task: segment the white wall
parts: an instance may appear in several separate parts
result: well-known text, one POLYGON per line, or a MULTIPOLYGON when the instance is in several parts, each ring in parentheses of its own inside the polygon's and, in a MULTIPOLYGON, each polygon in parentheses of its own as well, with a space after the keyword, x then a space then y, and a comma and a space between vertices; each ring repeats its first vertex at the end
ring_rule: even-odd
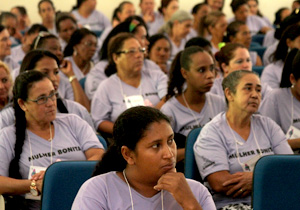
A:
MULTIPOLYGON (((25 6, 27 10, 32 23, 40 23, 40 18, 38 14, 37 5, 40 0, 1 0, 0 7, 0 11, 5 11, 10 10, 13 6, 20 5, 25 6)), ((291 8, 293 0, 259 0, 260 4, 259 6, 262 13, 266 16, 273 22, 275 13, 279 8, 283 7, 287 7, 291 8)), ((112 10, 123 0, 97 0, 97 9, 101 11, 111 20, 112 10)), ((72 7, 76 2, 76 0, 53 0, 55 6, 57 10, 66 11, 70 11, 72 7)), ((190 11, 194 5, 203 1, 195 0, 180 0, 180 7, 185 10, 190 11)), ((232 12, 230 6, 231 0, 225 0, 225 4, 224 11, 228 18, 233 17, 232 12)), ((137 12, 139 12, 138 3, 139 5, 139 0, 131 0, 136 6, 137 12)), ((155 0, 157 3, 157 7, 160 3, 160 0, 155 0)))

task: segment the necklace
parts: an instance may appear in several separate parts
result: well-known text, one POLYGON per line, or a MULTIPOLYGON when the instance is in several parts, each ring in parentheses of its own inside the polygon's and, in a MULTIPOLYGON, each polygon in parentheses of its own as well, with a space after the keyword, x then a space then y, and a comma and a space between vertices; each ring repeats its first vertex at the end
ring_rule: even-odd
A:
POLYGON ((50 123, 50 137, 47 141, 51 142, 53 139, 52 134, 52 130, 51 121, 50 123))

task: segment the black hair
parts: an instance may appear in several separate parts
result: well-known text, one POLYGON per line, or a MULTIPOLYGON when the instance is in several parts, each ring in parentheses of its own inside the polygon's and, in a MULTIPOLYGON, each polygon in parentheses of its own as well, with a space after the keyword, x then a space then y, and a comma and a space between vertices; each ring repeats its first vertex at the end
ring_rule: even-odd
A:
POLYGON ((121 153, 121 147, 124 146, 128 147, 130 150, 134 151, 138 142, 145 136, 145 133, 153 123, 159 123, 164 121, 170 124, 169 118, 157 109, 151 107, 143 106, 138 106, 136 107, 130 108, 125 111, 119 116, 114 124, 113 130, 113 134, 114 144, 110 146, 108 150, 104 155, 101 161, 97 165, 93 174, 94 176, 112 171, 122 171, 126 168, 127 162, 123 157, 121 153))
POLYGON ((38 32, 44 31, 46 32, 48 31, 46 27, 40 24, 33 24, 29 29, 26 34, 29 35, 34 34, 38 32))
POLYGON ((170 72, 170 78, 168 83, 168 87, 167 91, 166 100, 170 99, 172 96, 181 94, 183 91, 183 85, 185 81, 181 73, 182 68, 188 71, 189 71, 191 62, 191 55, 192 55, 199 52, 206 52, 204 49, 198 46, 191 46, 178 53, 175 57, 171 65, 170 72))
POLYGON ((28 71, 21 73, 17 76, 14 84, 13 91, 13 106, 15 114, 15 126, 16 142, 14 148, 15 155, 10 163, 9 170, 9 177, 18 179, 22 179, 20 172, 19 162, 26 135, 26 122, 25 113, 20 107, 18 103, 18 99, 22 99, 23 101, 27 101, 29 91, 34 83, 42 80, 48 77, 44 74, 37 71, 28 71))
POLYGON ((185 48, 187 48, 191 46, 198 46, 204 48, 208 46, 208 47, 212 47, 211 43, 206 39, 202 37, 195 37, 193 38, 188 40, 185 45, 185 48))
POLYGON ((201 6, 208 5, 207 3, 203 2, 204 3, 199 3, 195 5, 192 9, 191 13, 194 15, 203 7, 201 6))
POLYGON ((125 41, 129 39, 136 39, 133 34, 123 32, 118 34, 111 39, 110 40, 108 46, 108 64, 105 68, 105 73, 107 77, 108 77, 117 72, 117 68, 115 63, 113 59, 113 54, 117 54, 118 56, 118 53, 123 47, 125 41))
POLYGON ((45 35, 41 35, 39 34, 34 40, 30 48, 32 50, 39 49, 43 48, 46 43, 48 39, 53 39, 53 38, 58 40, 58 36, 57 38, 55 35, 48 33, 45 35))
MULTIPOLYGON (((44 50, 33 50, 26 54, 26 55, 24 58, 20 68, 20 73, 27 71, 29 71, 34 70, 36 65, 42 58, 47 57, 51 58, 55 60, 58 66, 60 65, 59 59, 52 53, 48 51, 44 50)), ((67 108, 60 97, 58 97, 57 100, 57 109, 58 109, 60 113, 68 113, 68 109, 67 108)))
POLYGON ((56 22, 55 25, 56 23, 56 28, 59 33, 60 31, 60 24, 61 22, 67 20, 71 20, 77 27, 77 20, 76 22, 75 18, 72 17, 71 14, 67 13, 60 13, 58 16, 57 20, 56 18, 56 22))
POLYGON ((276 39, 280 40, 284 31, 286 30, 286 28, 294 24, 299 24, 300 20, 300 14, 299 10, 294 10, 291 14, 291 15, 285 18, 276 29, 274 36, 276 39))
POLYGON ((170 45, 170 49, 172 46, 170 40, 163 34, 156 34, 152 36, 149 38, 149 41, 148 52, 150 52, 152 48, 155 44, 156 42, 162 39, 164 39, 168 41, 170 45))
POLYGON ((77 2, 75 6, 73 6, 72 10, 79 9, 83 2, 87 0, 77 0, 77 2))
POLYGON ((4 20, 6 20, 8 18, 14 18, 16 21, 17 19, 16 15, 12 14, 14 13, 8 12, 2 12, 0 16, 0 24, 2 24, 4 20))
POLYGON ((55 10, 55 8, 53 2, 50 0, 41 0, 38 4, 38 11, 41 12, 40 7, 40 6, 42 3, 47 2, 52 6, 53 10, 55 10))
MULTIPOLYGON (((173 1, 175 1, 173 0, 161 0, 161 5, 158 9, 158 10, 162 15, 163 13, 163 8, 169 7, 167 6, 173 1)), ((174 0, 176 1, 178 1, 178 0, 174 0)))
POLYGON ((0 24, 0 33, 6 28, 4 26, 0 24))
POLYGON ((280 8, 275 14, 275 19, 273 24, 277 26, 279 26, 282 21, 281 19, 282 13, 284 10, 288 10, 290 8, 284 7, 282 8, 280 8))
POLYGON ((298 37, 300 36, 300 26, 299 24, 296 24, 289 26, 283 33, 281 38, 274 53, 270 55, 271 60, 274 62, 281 60, 284 61, 287 55, 289 47, 288 47, 286 42, 288 38, 289 39, 293 41, 294 40, 298 37))
POLYGON ((292 73, 297 81, 300 77, 300 71, 299 73, 300 65, 300 54, 298 49, 294 48, 288 54, 285 60, 285 61, 282 73, 280 87, 282 88, 291 87, 290 76, 292 73))
POLYGON ((232 9, 233 13, 235 13, 240 7, 241 6, 246 4, 247 5, 248 5, 247 2, 247 0, 232 0, 231 4, 230 5, 232 9))
MULTIPOLYGON (((223 4, 220 10, 221 12, 223 9, 225 0, 223 0, 223 4)), ((204 3, 208 4, 208 0, 204 0, 204 3)))
POLYGON ((240 26, 246 25, 246 23, 245 22, 236 20, 236 21, 231 22, 227 27, 226 32, 226 40, 227 42, 231 42, 231 37, 235 37, 236 35, 239 31, 240 26))
POLYGON ((25 7, 23 6, 16 6, 12 8, 16 8, 19 12, 20 14, 24 16, 25 15, 27 15, 27 11, 25 7))
POLYGON ((80 43, 82 39, 88 35, 92 35, 96 38, 97 38, 96 34, 93 32, 85 28, 80 28, 82 29, 76 29, 72 35, 69 42, 65 48, 64 53, 64 57, 71 56, 73 54, 74 50, 74 46, 80 43))
POLYGON ((123 22, 119 24, 111 30, 111 31, 107 36, 103 43, 101 48, 99 52, 99 56, 100 60, 104 60, 108 59, 108 44, 111 38, 118 34, 122 32, 127 32, 132 33, 134 34, 139 26, 143 26, 146 29, 147 33, 147 37, 148 39, 148 34, 147 27, 143 19, 139 16, 134 15, 129 17, 123 22), (135 23, 133 27, 129 27, 132 25, 132 22, 136 22, 135 23))

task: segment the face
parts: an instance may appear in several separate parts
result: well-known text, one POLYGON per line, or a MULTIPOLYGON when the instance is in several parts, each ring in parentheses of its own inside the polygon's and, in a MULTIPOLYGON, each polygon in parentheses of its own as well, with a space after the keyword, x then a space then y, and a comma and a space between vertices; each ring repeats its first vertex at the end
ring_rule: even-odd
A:
POLYGON ((247 70, 252 71, 252 65, 250 57, 249 52, 247 49, 243 48, 237 48, 233 54, 234 55, 233 58, 229 61, 229 65, 227 66, 223 64, 222 63, 222 67, 224 71, 224 77, 225 77, 229 74, 234 71, 241 70, 247 70))
POLYGON ((169 20, 174 13, 175 12, 179 9, 179 4, 177 0, 174 0, 170 2, 166 8, 163 8, 163 13, 166 20, 169 20))
POLYGON ((77 26, 72 20, 68 19, 61 21, 59 27, 60 25, 60 29, 59 34, 60 38, 61 38, 68 43, 69 43, 69 41, 72 35, 77 28, 77 26))
POLYGON ((287 44, 290 49, 295 48, 300 49, 300 36, 297 37, 297 38, 293 40, 289 40, 288 38, 287 43, 287 44))
POLYGON ((3 29, 1 33, 0 31, 0 59, 4 59, 4 57, 11 54, 11 44, 12 44, 9 38, 10 37, 9 33, 7 29, 4 29, 4 31, 3 29))
POLYGON ((134 34, 134 35, 139 42, 141 46, 142 47, 148 49, 149 42, 147 38, 147 32, 144 26, 138 26, 134 34))
POLYGON ((17 17, 18 21, 19 23, 20 21, 22 17, 22 16, 18 9, 16 8, 12 8, 11 10, 11 14, 12 13, 17 17))
POLYGON ((90 9, 90 10, 94 10, 96 7, 97 1, 95 0, 87 0, 83 3, 85 3, 86 7, 90 9))
POLYGON ((182 74, 185 79, 189 89, 190 88, 191 88, 196 91, 202 93, 208 92, 211 88, 213 84, 215 74, 214 69, 214 63, 212 58, 208 53, 204 52, 198 52, 196 53, 191 55, 190 57, 191 59, 190 68, 191 69, 187 70, 182 69, 182 74))
POLYGON ((55 18, 55 11, 51 4, 48 2, 42 2, 44 3, 40 4, 40 8, 38 9, 40 9, 39 13, 43 21, 49 22, 53 22, 55 18))
POLYGON ((11 88, 12 84, 9 78, 9 76, 7 72, 4 68, 5 67, 0 67, 0 99, 1 101, 6 100, 7 100, 10 88, 11 88))
POLYGON ((234 14, 235 14, 235 19, 241 21, 246 22, 247 18, 249 15, 250 14, 249 7, 247 4, 244 4, 242 5, 236 10, 234 14))
POLYGON ((158 179, 164 174, 175 169, 176 161, 176 154, 177 156, 176 145, 174 139, 174 134, 170 124, 165 121, 151 123, 149 128, 145 132, 144 137, 137 142, 136 149, 132 153, 134 165, 139 174, 140 178, 156 185, 158 179))
POLYGON ((115 55, 114 53, 114 61, 116 64, 118 73, 120 71, 125 74, 131 74, 140 73, 141 70, 143 65, 144 54, 138 50, 142 47, 141 46, 140 43, 135 39, 134 38, 130 38, 125 41, 121 50, 119 51, 132 51, 128 53, 122 53, 119 55, 115 55))
POLYGON ((56 92, 58 90, 60 78, 58 72, 59 74, 59 69, 57 63, 53 58, 47 57, 43 57, 42 59, 37 62, 35 67, 34 69, 39 71, 45 74, 46 74, 53 84, 53 86, 56 92))
POLYGON ((25 102, 20 99, 18 101, 21 106, 21 107, 25 112, 25 114, 27 122, 36 123, 40 124, 41 123, 49 123, 55 119, 56 115, 56 98, 54 95, 52 99, 50 97, 45 104, 40 104, 40 105, 32 101, 27 100, 35 100, 43 96, 48 96, 54 93, 55 91, 51 82, 48 78, 46 78, 42 80, 34 83, 32 86, 28 91, 28 98, 25 102))
POLYGON ((37 32, 32 34, 28 35, 30 34, 25 34, 24 39, 24 44, 28 46, 32 45, 32 44, 34 40, 38 35, 40 33, 37 32))
POLYGON ((6 19, 3 23, 3 24, 8 31, 10 35, 10 36, 14 36, 16 32, 17 28, 17 19, 10 17, 6 19))
POLYGON ((174 22, 173 29, 173 33, 179 34, 178 35, 179 37, 184 38, 189 34, 190 30, 192 27, 193 21, 191 20, 187 20, 180 22, 176 21, 174 22))
POLYGON ((154 11, 155 3, 155 1, 153 0, 142 0, 142 3, 141 1, 140 6, 142 14, 144 14, 148 12, 151 13, 154 11))
POLYGON ((210 6, 213 11, 220 10, 222 9, 223 4, 223 0, 208 0, 207 2, 209 6, 210 6))
POLYGON ((293 86, 292 86, 291 90, 294 96, 299 100, 300 100, 300 79, 296 80, 293 74, 291 74, 290 77, 290 81, 293 86))
POLYGON ((198 13, 194 14, 194 20, 198 22, 200 22, 202 18, 203 17, 207 15, 211 12, 211 7, 207 5, 203 5, 197 12, 198 13))
POLYGON ((58 39, 54 38, 49 38, 51 39, 47 39, 43 47, 44 50, 48 50, 49 51, 55 55, 57 56, 60 61, 60 63, 63 59, 63 55, 60 44, 58 39))
POLYGON ((157 41, 156 41, 152 48, 151 49, 150 53, 149 51, 149 56, 151 60, 158 64, 163 64, 167 63, 167 62, 170 57, 171 47, 169 41, 165 39, 161 39, 157 41))
POLYGON ((281 15, 281 23, 286 17, 290 16, 291 12, 289 9, 286 9, 282 11, 280 15, 281 15))
POLYGON ((257 15, 258 9, 258 5, 256 1, 254 0, 248 0, 247 4, 248 4, 250 10, 250 14, 255 15, 257 15))
POLYGON ((296 9, 300 7, 300 3, 296 2, 293 2, 292 5, 292 11, 294 11, 296 9))
POLYGON ((94 36, 90 34, 88 35, 87 35, 82 39, 80 43, 73 47, 75 48, 77 52, 77 56, 80 56, 82 59, 86 61, 90 61, 94 54, 95 54, 97 47, 97 38, 94 36))
POLYGON ((221 38, 223 37, 227 28, 228 24, 225 16, 221 16, 216 23, 215 26, 211 26, 210 29, 210 31, 213 37, 214 36, 221 38))
POLYGON ((238 30, 238 31, 235 36, 236 37, 232 37, 231 42, 234 43, 238 43, 243 45, 248 48, 250 47, 251 42, 252 38, 251 37, 251 33, 247 25, 241 25, 238 30))
POLYGON ((125 21, 125 19, 131 16, 135 15, 135 8, 133 4, 130 4, 128 3, 123 5, 123 10, 120 12, 118 12, 118 17, 120 21, 121 22, 125 21))
POLYGON ((239 83, 236 88, 236 92, 235 94, 231 93, 229 97, 226 98, 228 99, 230 106, 231 104, 233 109, 241 110, 250 114, 256 113, 258 109, 260 104, 261 98, 261 84, 259 79, 257 75, 251 74, 246 74, 248 75, 244 75, 240 80, 239 83))

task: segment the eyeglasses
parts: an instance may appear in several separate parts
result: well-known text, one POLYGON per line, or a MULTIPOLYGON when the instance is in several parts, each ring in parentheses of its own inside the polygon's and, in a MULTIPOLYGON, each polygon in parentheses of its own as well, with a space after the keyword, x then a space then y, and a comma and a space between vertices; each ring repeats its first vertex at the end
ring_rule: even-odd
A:
POLYGON ((40 31, 36 39, 35 40, 33 49, 35 49, 33 50, 37 49, 37 47, 41 38, 44 37, 46 37, 52 35, 51 33, 45 31, 41 31, 41 33, 40 31))
POLYGON ((26 99, 29 101, 31 101, 37 103, 39 105, 45 104, 47 103, 49 98, 53 101, 57 99, 58 97, 58 92, 53 92, 48 96, 44 96, 38 97, 38 98, 34 100, 30 99, 26 99))
POLYGON ((133 49, 132 49, 120 51, 116 52, 116 54, 123 54, 121 53, 133 55, 137 53, 137 52, 144 53, 142 54, 146 53, 146 48, 140 48, 136 49, 137 48, 133 49))

